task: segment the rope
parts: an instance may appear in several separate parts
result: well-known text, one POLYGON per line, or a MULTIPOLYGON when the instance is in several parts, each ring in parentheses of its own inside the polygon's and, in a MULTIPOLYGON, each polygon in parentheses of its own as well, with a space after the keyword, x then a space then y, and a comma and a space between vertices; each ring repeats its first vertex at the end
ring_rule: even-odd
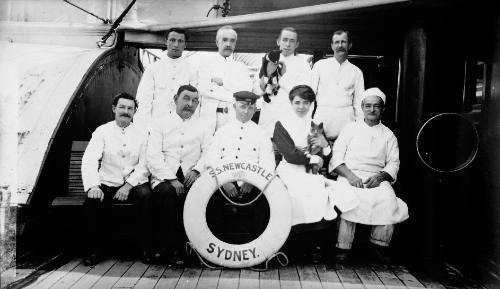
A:
POLYGON ((276 258, 280 266, 284 267, 288 266, 289 262, 289 260, 286 254, 282 252, 278 252, 273 254, 265 261, 264 268, 262 268, 250 267, 250 268, 252 271, 261 272, 267 271, 269 267, 269 263, 272 259, 276 258), (281 260, 280 258, 281 257, 285 260, 281 260))
POLYGON ((206 267, 213 270, 220 269, 224 268, 220 266, 214 266, 207 263, 203 258, 191 244, 190 242, 186 242, 186 253, 189 255, 191 255, 193 251, 194 252, 198 258, 201 264, 206 267))
MULTIPOLYGON (((274 175, 266 184, 261 192, 252 200, 246 203, 239 203, 235 202, 228 197, 221 188, 217 177, 215 174, 214 176, 218 190, 222 195, 225 199, 233 205, 238 206, 247 206, 252 204, 257 201, 260 196, 265 193, 265 192, 269 185, 277 176, 279 175, 275 174, 274 175)), ((209 167, 208 168, 213 170, 213 168, 209 167)))

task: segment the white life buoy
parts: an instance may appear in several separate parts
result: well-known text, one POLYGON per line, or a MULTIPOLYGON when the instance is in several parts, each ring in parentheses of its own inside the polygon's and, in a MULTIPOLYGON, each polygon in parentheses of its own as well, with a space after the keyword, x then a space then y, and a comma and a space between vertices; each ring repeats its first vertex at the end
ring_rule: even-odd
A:
POLYGON ((193 248, 203 257, 213 263, 222 266, 232 268, 242 268, 257 265, 279 250, 286 240, 290 232, 292 219, 291 210, 291 201, 283 184, 278 178, 274 178, 274 170, 262 167, 256 164, 241 162, 230 162, 220 164, 199 177, 193 185, 186 198, 183 215, 185 230, 193 248), (206 208, 211 197, 218 188, 217 184, 221 185, 238 180, 247 182, 257 187, 262 191, 270 181, 264 193, 269 204, 270 214, 268 225, 262 234, 251 242, 244 244, 230 244, 216 238, 208 227, 206 219, 206 208))

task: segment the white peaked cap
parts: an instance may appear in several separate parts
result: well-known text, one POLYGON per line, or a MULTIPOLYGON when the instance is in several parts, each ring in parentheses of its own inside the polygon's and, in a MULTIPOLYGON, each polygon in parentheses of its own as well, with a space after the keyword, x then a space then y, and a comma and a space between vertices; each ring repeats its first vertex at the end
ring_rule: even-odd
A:
POLYGON ((369 96, 379 96, 383 101, 385 105, 386 100, 386 96, 379 88, 375 87, 365 90, 362 94, 362 100, 369 96))

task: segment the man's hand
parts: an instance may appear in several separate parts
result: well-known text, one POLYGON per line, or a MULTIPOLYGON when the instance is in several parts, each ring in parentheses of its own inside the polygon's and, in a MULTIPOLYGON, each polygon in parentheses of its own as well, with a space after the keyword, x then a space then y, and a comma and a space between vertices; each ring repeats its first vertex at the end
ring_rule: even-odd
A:
POLYGON ((234 198, 238 196, 239 195, 237 190, 234 184, 232 183, 227 183, 222 186, 224 189, 224 190, 229 197, 234 198))
POLYGON ((185 178, 184 185, 189 188, 190 187, 191 187, 194 182, 195 182, 198 177, 199 179, 200 174, 198 171, 194 170, 190 170, 185 176, 185 178))
POLYGON ((181 183, 176 179, 172 180, 169 180, 170 184, 175 188, 177 196, 182 196, 180 195, 184 194, 184 185, 181 183))
POLYGON ((247 194, 251 192, 253 190, 254 186, 249 183, 243 183, 243 184, 240 188, 241 195, 242 194, 247 194))
POLYGON ((322 135, 320 135, 316 137, 310 137, 310 141, 313 146, 315 147, 319 147, 324 148, 328 146, 329 146, 329 144, 325 137, 322 135))
POLYGON ((124 201, 128 199, 129 193, 133 186, 126 182, 123 186, 120 187, 120 188, 115 194, 113 198, 118 200, 120 201, 124 201))
POLYGON ((88 192, 88 198, 93 199, 99 199, 102 201, 104 198, 104 194, 102 190, 101 190, 99 186, 95 186, 91 188, 90 189, 88 192))
POLYGON ((215 83, 219 86, 223 86, 223 82, 222 78, 218 77, 212 77, 211 80, 211 82, 215 83))
POLYGON ((372 176, 367 179, 364 183, 367 188, 374 188, 379 186, 381 182, 382 182, 384 181, 384 177, 379 173, 377 174, 372 176))
POLYGON ((358 177, 358 176, 351 172, 347 177, 347 179, 350 185, 359 188, 364 188, 362 179, 358 177))

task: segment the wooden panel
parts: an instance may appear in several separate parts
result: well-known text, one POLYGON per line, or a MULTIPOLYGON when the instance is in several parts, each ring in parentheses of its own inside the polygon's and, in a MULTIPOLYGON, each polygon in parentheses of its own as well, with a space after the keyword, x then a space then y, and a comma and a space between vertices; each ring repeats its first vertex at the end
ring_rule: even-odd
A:
POLYGON ((81 263, 67 274, 61 279, 57 281, 55 285, 50 288, 52 289, 66 289, 71 287, 81 278, 88 272, 92 269, 82 263, 81 263))
POLYGON ((301 286, 297 269, 295 265, 290 265, 288 266, 279 268, 279 272, 280 282, 281 288, 291 288, 289 289, 297 288, 301 288, 301 286))
POLYGON ((149 265, 144 264, 140 261, 136 261, 127 271, 118 281, 113 287, 124 287, 129 288, 134 287, 135 283, 136 284, 147 269, 149 265))
POLYGON ((198 282, 197 289, 206 289, 217 288, 217 286, 221 272, 221 270, 214 270, 206 268, 204 269, 203 269, 202 273, 198 282))
POLYGON ((280 287, 279 278, 279 274, 278 269, 274 268, 272 268, 267 271, 263 272, 260 272, 259 276, 260 282, 260 289, 279 289, 280 287))
POLYGON ((131 267, 134 262, 132 261, 117 261, 113 266, 113 267, 102 276, 92 288, 95 289, 108 289, 113 287, 113 286, 127 270, 131 267))
POLYGON ((153 289, 162 275, 165 270, 165 266, 153 265, 151 265, 141 278, 137 284, 134 288, 137 289, 153 289))
POLYGON ((368 289, 375 289, 386 288, 378 277, 370 268, 364 267, 356 267, 354 269, 364 286, 368 289))
POLYGON ((188 289, 192 288, 192 289, 196 288, 197 283, 201 274, 202 269, 200 268, 186 268, 184 271, 177 284, 176 289, 188 289))
POLYGON ((40 280, 26 287, 26 289, 46 289, 53 285, 81 263, 81 259, 74 259, 55 270, 45 274, 47 276, 40 280))
POLYGON ((327 267, 327 266, 323 264, 320 264, 315 266, 322 285, 324 289, 339 289, 344 288, 334 268, 327 267))
POLYGON ((259 288, 259 272, 257 272, 250 270, 246 269, 242 269, 240 275, 240 280, 239 289, 250 289, 259 288))
POLYGON ((346 288, 362 288, 365 286, 363 286, 361 281, 351 266, 347 265, 345 265, 337 264, 337 273, 345 289, 346 288))
POLYGON ((117 260, 115 259, 110 259, 97 264, 80 279, 75 284, 72 288, 73 289, 86 289, 91 288, 92 285, 97 282, 99 278, 103 275, 115 264, 117 260))
POLYGON ((183 272, 183 269, 169 268, 168 269, 164 271, 155 287, 153 287, 159 289, 168 288, 175 288, 179 280, 179 279, 183 272))
POLYGON ((298 273, 300 277, 300 281, 302 288, 307 289, 317 289, 315 288, 321 289, 322 287, 320 282, 319 277, 314 266, 312 265, 298 265, 297 267, 298 273))
POLYGON ((404 289, 404 285, 397 277, 388 266, 384 265, 377 265, 372 267, 373 270, 387 288, 396 288, 403 287, 404 289))
POLYGON ((223 269, 219 280, 218 289, 225 289, 238 288, 240 272, 240 270, 232 269, 223 269))
POLYGON ((402 266, 397 266, 393 268, 393 271, 400 280, 409 288, 424 288, 425 286, 418 281, 407 269, 402 266))

